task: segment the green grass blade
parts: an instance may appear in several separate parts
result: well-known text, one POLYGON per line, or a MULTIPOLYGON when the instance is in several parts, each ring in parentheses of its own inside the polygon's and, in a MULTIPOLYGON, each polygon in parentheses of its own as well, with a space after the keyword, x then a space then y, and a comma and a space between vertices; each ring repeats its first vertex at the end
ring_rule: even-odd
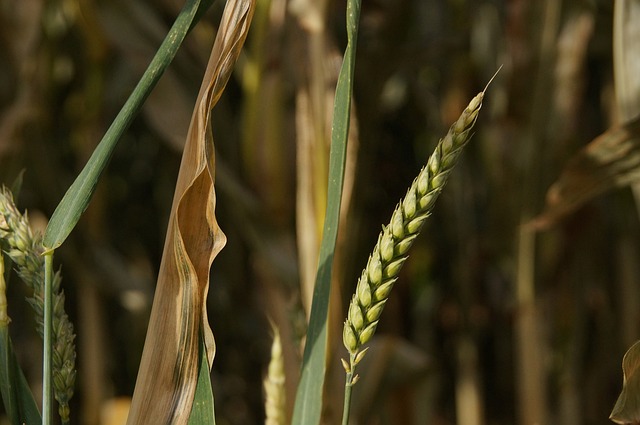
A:
MULTIPOLYGON (((105 168, 120 138, 139 111, 144 102, 176 54, 178 49, 195 20, 196 16, 200 16, 203 12, 200 7, 201 0, 187 0, 187 1, 153 59, 125 104, 107 131, 82 171, 71 186, 54 212, 45 232, 43 243, 46 249, 51 250, 55 249, 63 243, 77 223, 82 214, 86 210, 101 174, 105 168)), ((204 5, 210 5, 213 0, 204 0, 204 5)))
POLYGON ((35 401, 22 370, 17 362, 10 338, 7 326, 0 326, 0 391, 5 408, 11 424, 16 425, 37 425, 41 424, 41 417, 35 401))
POLYGON ((7 416, 12 425, 40 425, 41 417, 31 391, 14 353, 8 330, 9 318, 7 314, 6 285, 3 256, 0 252, 0 391, 7 416))
POLYGON ((322 406, 322 395, 326 366, 327 320, 330 293, 332 265, 337 236, 343 183, 347 141, 349 129, 358 24, 360 12, 360 0, 349 0, 347 7, 347 23, 348 43, 338 80, 335 99, 329 169, 327 204, 322 242, 319 255, 319 263, 307 335, 300 381, 297 391, 292 424, 317 425, 320 421, 322 406))
POLYGON ((201 336, 199 345, 199 349, 201 361, 200 363, 198 380, 191 413, 189 419, 189 425, 215 425, 214 400, 210 377, 210 370, 208 362, 207 355, 204 345, 203 339, 201 336))

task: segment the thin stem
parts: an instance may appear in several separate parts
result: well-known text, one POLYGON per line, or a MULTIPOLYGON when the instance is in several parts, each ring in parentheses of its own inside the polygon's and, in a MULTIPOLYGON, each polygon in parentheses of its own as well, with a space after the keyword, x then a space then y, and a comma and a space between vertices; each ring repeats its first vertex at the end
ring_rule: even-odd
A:
POLYGON ((53 400, 52 377, 53 329, 53 306, 52 299, 53 295, 52 290, 53 272, 52 274, 53 264, 53 252, 49 251, 45 256, 45 279, 44 302, 44 344, 43 367, 43 413, 42 415, 43 425, 50 425, 52 422, 53 400))
POLYGON ((349 422, 351 397, 353 384, 354 384, 353 380, 355 373, 355 365, 353 365, 353 355, 352 358, 351 365, 351 370, 346 373, 345 389, 343 410, 342 425, 348 425, 349 422))

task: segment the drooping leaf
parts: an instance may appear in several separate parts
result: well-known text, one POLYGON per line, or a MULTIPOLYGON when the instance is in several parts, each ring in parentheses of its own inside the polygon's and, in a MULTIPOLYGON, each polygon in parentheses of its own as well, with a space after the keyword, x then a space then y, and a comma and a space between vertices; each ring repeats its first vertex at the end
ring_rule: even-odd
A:
POLYGON ((628 424, 635 425, 640 424, 640 341, 638 341, 628 350, 624 356, 622 364, 623 374, 623 388, 610 416, 610 419, 614 422, 621 425, 628 424))
POLYGON ((551 186, 547 193, 544 211, 531 224, 538 228, 546 228, 551 226, 561 218, 571 213, 593 198, 611 189, 624 186, 640 180, 640 116, 622 125, 612 128, 596 138, 569 160, 557 181, 551 186))
POLYGON ((128 421, 127 424, 187 424, 191 413, 202 359, 199 354, 199 340, 203 337, 207 365, 212 365, 215 348, 213 335, 207 321, 206 299, 209 283, 209 271, 212 261, 227 241, 216 220, 214 183, 215 173, 214 147, 210 125, 211 110, 219 99, 229 78, 247 34, 255 6, 255 0, 229 0, 226 4, 219 29, 196 103, 187 137, 177 182, 148 330, 128 421))

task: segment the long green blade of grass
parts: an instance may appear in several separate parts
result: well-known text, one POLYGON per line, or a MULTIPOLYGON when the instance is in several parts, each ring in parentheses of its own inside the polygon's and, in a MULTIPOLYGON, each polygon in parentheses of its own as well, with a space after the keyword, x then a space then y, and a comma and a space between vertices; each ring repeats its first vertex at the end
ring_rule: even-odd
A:
POLYGON ((12 345, 8 330, 9 318, 7 314, 6 285, 4 269, 4 258, 0 253, 0 392, 8 419, 12 425, 40 425, 41 417, 31 391, 24 375, 17 361, 12 345))
POLYGON ((358 25, 360 13, 360 0, 349 0, 347 6, 347 26, 348 42, 337 84, 334 105, 333 123, 330 155, 327 203, 323 235, 319 256, 319 262, 307 335, 300 382, 297 391, 292 424, 317 425, 320 421, 322 406, 322 395, 326 366, 327 320, 330 295, 332 265, 337 236, 343 183, 347 141, 349 128, 358 25))
POLYGON ((203 14, 205 6, 209 6, 213 0, 187 0, 184 6, 166 37, 143 75, 127 101, 107 131, 82 171, 71 186, 54 212, 45 232, 43 244, 47 250, 54 250, 63 243, 77 223, 83 213, 87 208, 100 176, 106 166, 117 143, 136 115, 153 88, 175 56, 178 49, 197 18, 203 14))
POLYGON ((0 390, 7 415, 12 425, 39 425, 41 422, 41 417, 31 391, 24 375, 16 359, 12 346, 7 326, 0 326, 0 390))
POLYGON ((201 336, 199 345, 200 361, 198 380, 192 408, 189 420, 189 425, 215 425, 214 400, 210 377, 210 369, 204 344, 203 337, 201 336))

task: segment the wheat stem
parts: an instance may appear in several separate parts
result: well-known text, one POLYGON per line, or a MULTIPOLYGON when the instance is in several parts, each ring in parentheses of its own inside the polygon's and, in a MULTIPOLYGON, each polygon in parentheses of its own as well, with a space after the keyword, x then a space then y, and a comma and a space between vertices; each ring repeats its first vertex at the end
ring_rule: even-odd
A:
POLYGON ((53 415, 52 416, 53 391, 52 387, 53 381, 52 362, 53 340, 52 284, 53 254, 50 252, 45 255, 44 314, 43 324, 44 328, 44 334, 43 338, 44 342, 43 369, 43 425, 47 425, 51 423, 53 415))

